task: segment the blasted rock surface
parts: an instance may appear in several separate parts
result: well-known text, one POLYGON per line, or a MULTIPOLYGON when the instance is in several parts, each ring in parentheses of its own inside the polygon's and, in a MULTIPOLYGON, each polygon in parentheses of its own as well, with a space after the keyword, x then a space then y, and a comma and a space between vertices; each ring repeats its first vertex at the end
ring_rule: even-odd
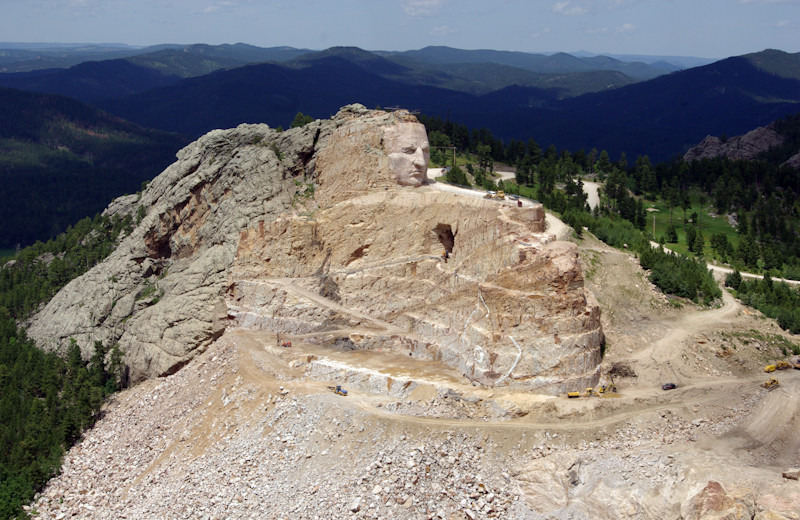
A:
POLYGON ((371 111, 353 104, 328 121, 316 121, 301 128, 279 133, 264 125, 243 125, 231 130, 211 132, 178 153, 178 161, 158 176, 142 194, 137 206, 132 198, 117 201, 108 211, 131 212, 142 206, 147 214, 110 257, 64 288, 32 321, 29 335, 53 349, 64 348, 72 337, 88 352, 94 340, 121 346, 134 381, 174 372, 213 342, 232 324, 290 334, 316 334, 350 342, 355 349, 387 348, 445 362, 479 384, 515 385, 547 392, 562 392, 570 382, 590 385, 597 381, 602 335, 597 304, 585 289, 576 250, 571 244, 555 242, 544 231, 544 214, 540 205, 524 208, 433 191, 430 187, 398 186, 387 154, 385 132, 390 126, 415 121, 408 112, 371 111))

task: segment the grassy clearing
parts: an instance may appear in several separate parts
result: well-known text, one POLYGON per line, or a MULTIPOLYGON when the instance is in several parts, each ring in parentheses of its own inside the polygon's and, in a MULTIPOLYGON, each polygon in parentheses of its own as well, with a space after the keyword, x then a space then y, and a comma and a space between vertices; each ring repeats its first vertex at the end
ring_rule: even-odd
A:
MULTIPOLYGON (((734 247, 738 246, 739 236, 735 228, 730 225, 726 215, 709 216, 713 207, 707 203, 702 209, 696 201, 685 213, 688 220, 695 211, 698 215, 699 225, 705 240, 704 254, 709 257, 713 257, 714 253, 710 246, 710 236, 721 233, 725 235, 734 247)), ((670 209, 664 201, 653 202, 645 200, 645 207, 657 209, 659 211, 649 211, 647 220, 646 233, 653 233, 653 219, 655 215, 655 237, 665 236, 670 223, 670 209)), ((672 211, 672 219, 678 235, 678 243, 666 243, 669 248, 679 253, 690 254, 686 245, 686 229, 693 224, 685 222, 683 209, 677 208, 672 211)))

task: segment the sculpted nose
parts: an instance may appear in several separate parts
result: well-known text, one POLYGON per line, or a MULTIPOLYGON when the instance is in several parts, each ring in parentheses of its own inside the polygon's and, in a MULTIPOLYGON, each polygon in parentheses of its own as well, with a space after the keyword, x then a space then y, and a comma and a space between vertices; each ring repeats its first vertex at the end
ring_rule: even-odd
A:
POLYGON ((413 161, 415 165, 419 165, 421 166, 425 164, 425 159, 423 151, 421 148, 417 148, 414 153, 414 161, 413 161))

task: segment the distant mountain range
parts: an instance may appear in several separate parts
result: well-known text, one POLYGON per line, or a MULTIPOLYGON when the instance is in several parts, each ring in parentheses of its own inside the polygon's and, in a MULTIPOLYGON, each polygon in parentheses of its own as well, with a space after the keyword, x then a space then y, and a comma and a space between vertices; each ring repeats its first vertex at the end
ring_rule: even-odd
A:
POLYGON ((180 79, 201 76, 214 72, 259 63, 281 63, 293 67, 306 67, 330 57, 338 57, 359 65, 374 74, 403 83, 438 87, 480 95, 513 85, 548 89, 561 98, 614 88, 677 70, 678 66, 666 64, 654 66, 639 62, 626 62, 602 56, 580 58, 564 53, 550 55, 488 50, 469 51, 444 47, 428 47, 417 51, 372 53, 353 47, 336 47, 319 52, 287 47, 261 48, 243 44, 213 46, 199 44, 185 46, 163 45, 140 49, 109 47, 80 47, 69 53, 62 49, 0 50, 0 81, 0 85, 45 93, 63 94, 89 102, 119 97, 175 83, 180 79))
MULTIPOLYGON (((317 52, 287 47, 262 48, 240 44, 232 45, 157 46, 130 58, 83 63, 69 68, 0 75, 0 85, 41 92, 62 94, 84 100, 138 124, 195 137, 213 128, 228 127, 247 121, 287 126, 298 111, 324 119, 347 103, 359 102, 367 106, 403 106, 475 127, 486 127, 502 139, 533 137, 543 144, 572 149, 607 149, 610 153, 647 154, 657 160, 680 154, 708 134, 737 134, 800 110, 800 56, 772 49, 684 70, 655 57, 652 64, 600 56, 549 55, 487 50, 462 50, 439 46, 404 52, 370 52, 354 47, 336 47, 317 52)), ((105 53, 128 51, 110 48, 105 53)))
MULTIPOLYGON (((64 95, 84 101, 144 127, 196 137, 212 129, 232 127, 244 122, 265 122, 273 126, 288 126, 297 112, 326 119, 344 105, 357 102, 370 107, 401 106, 477 128, 486 127, 502 140, 535 138, 541 145, 574 150, 606 149, 613 157, 624 151, 630 159, 643 153, 658 161, 681 154, 708 135, 737 135, 800 110, 800 55, 767 50, 683 70, 663 59, 625 61, 605 56, 543 55, 486 50, 468 51, 438 46, 407 52, 370 52, 353 47, 336 47, 318 52, 288 47, 263 48, 240 45, 164 45, 141 50, 111 45, 61 49, 57 47, 0 50, 0 63, 22 63, 36 55, 51 64, 84 59, 68 67, 0 74, 0 85, 22 90, 64 95)), ((30 124, 31 118, 43 127, 58 128, 53 113, 39 110, 60 98, 58 105, 68 106, 64 98, 34 97, 3 91, 0 102, 6 128, 30 124), (16 102, 28 110, 14 112, 16 102)), ((148 165, 166 165, 183 140, 153 134, 139 139, 165 153, 148 165)), ((37 154, 53 159, 52 138, 36 139, 37 154)), ((68 148, 70 164, 84 168, 98 156, 83 156, 68 148)), ((116 193, 89 190, 99 208, 116 193)), ((25 181, 31 191, 37 183, 47 186, 39 163, 37 173, 25 181)), ((130 186, 157 173, 137 167, 130 186)), ((109 142, 117 130, 102 130, 98 143, 109 142)), ((99 112, 92 117, 113 121, 99 112)))

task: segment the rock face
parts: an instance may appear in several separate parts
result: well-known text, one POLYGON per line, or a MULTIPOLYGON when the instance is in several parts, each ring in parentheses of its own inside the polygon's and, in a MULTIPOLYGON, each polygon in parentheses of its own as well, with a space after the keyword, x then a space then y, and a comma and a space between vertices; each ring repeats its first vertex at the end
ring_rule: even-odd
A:
POLYGON ((782 143, 785 139, 770 126, 764 127, 759 127, 742 136, 731 137, 725 141, 717 137, 708 136, 698 145, 690 149, 683 157, 686 162, 708 158, 725 157, 732 159, 754 159, 756 155, 782 143))
MULTIPOLYGON (((240 231, 257 219, 277 216, 289 209, 296 190, 294 179, 301 178, 322 124, 314 123, 281 135, 265 125, 243 125, 233 130, 213 131, 179 152, 177 161, 156 178, 142 194, 139 204, 146 209, 146 217, 106 260, 63 288, 32 321, 28 333, 42 345, 60 349, 74 337, 83 348, 90 348, 94 341, 117 343, 123 350, 134 381, 172 371, 201 351, 224 330, 226 313, 224 297, 240 231)), ((131 205, 117 202, 109 210, 131 209, 131 205)))
MULTIPOLYGON (((262 125, 244 125, 232 130, 212 132, 178 153, 178 161, 152 182, 138 201, 147 211, 143 220, 108 259, 63 289, 34 319, 29 334, 56 349, 74 338, 87 348, 95 340, 120 344, 134 380, 174 372, 232 326, 263 329, 285 334, 304 334, 308 341, 359 349, 390 349, 424 359, 439 359, 481 385, 514 385, 551 393, 597 382, 602 340, 598 305, 585 290, 576 250, 572 244, 556 242, 544 230, 544 214, 540 205, 524 208, 436 191, 429 187, 400 187, 386 141, 386 129, 415 121, 407 112, 370 111, 358 105, 343 108, 334 118, 281 133, 262 125)), ((136 207, 128 200, 119 202, 110 210, 133 211, 136 207)))

